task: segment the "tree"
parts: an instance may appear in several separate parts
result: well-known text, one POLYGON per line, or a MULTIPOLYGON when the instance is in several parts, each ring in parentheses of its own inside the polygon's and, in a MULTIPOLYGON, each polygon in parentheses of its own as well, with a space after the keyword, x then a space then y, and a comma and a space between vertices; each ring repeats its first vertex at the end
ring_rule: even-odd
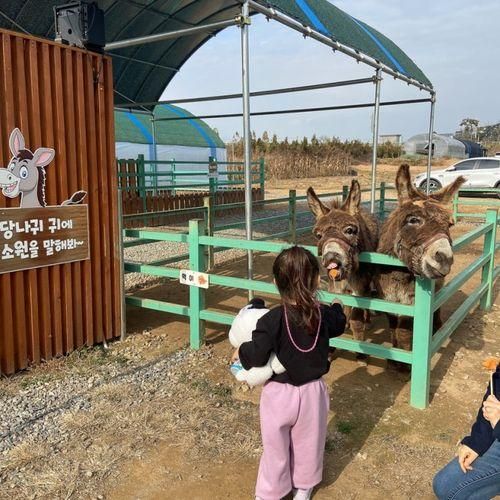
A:
POLYGON ((461 131, 461 135, 464 139, 477 140, 478 136, 478 130, 479 120, 472 118, 465 118, 460 122, 461 131))

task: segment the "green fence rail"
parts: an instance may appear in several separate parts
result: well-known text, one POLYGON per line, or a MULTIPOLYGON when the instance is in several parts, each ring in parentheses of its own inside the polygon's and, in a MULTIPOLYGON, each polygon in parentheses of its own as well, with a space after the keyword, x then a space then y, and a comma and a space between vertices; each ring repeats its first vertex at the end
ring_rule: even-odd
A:
MULTIPOLYGON (((413 339, 412 352, 374 343, 354 340, 347 334, 330 341, 332 346, 351 351, 409 364, 411 369, 410 405, 419 408, 428 407, 432 358, 469 312, 479 303, 482 309, 487 310, 492 306, 495 279, 499 276, 500 266, 495 266, 495 254, 500 248, 496 239, 497 229, 497 210, 488 210, 485 215, 485 221, 477 228, 455 241, 453 251, 458 251, 480 238, 484 238, 482 255, 436 293, 434 280, 418 277, 415 282, 415 304, 400 304, 380 299, 325 292, 320 292, 320 301, 328 302, 339 297, 346 305, 413 317, 413 339), (481 269, 481 281, 436 333, 432 334, 433 312, 446 303, 454 294, 481 269)), ((265 281, 225 276, 209 270, 209 249, 232 249, 251 250, 255 252, 277 253, 290 246, 290 243, 248 240, 208 235, 205 220, 190 220, 188 233, 171 233, 151 231, 124 230, 124 236, 146 240, 179 242, 188 244, 189 270, 209 273, 209 285, 274 295, 278 293, 273 283, 265 281)), ((178 304, 132 296, 126 296, 126 302, 131 305, 189 317, 191 348, 198 349, 204 342, 206 321, 230 326, 234 315, 205 307, 207 290, 190 286, 189 295, 189 305, 178 304)), ((179 280, 180 269, 156 265, 125 263, 126 271, 179 280)), ((380 266, 405 267, 403 263, 392 257, 376 253, 361 253, 360 262, 374 263, 380 266)), ((316 247, 306 246, 310 251, 317 255, 316 247)))
MULTIPOLYGON (((220 189, 244 185, 243 170, 239 171, 238 167, 243 168, 243 162, 235 162, 219 161, 212 157, 204 161, 154 160, 146 160, 142 154, 135 160, 118 159, 118 174, 121 191, 138 191, 141 197, 145 198, 147 192, 157 192, 161 190, 180 191, 205 190, 213 194, 220 189), (135 163, 136 167, 133 172, 127 172, 125 166, 131 162, 135 163), (198 169, 179 170, 177 166, 187 165, 198 169), (220 179, 219 176, 225 176, 227 179, 220 179)), ((264 158, 252 163, 252 185, 259 187, 263 194, 265 189, 265 167, 264 158)))
POLYGON ((459 218, 484 219, 485 217, 485 209, 498 207, 500 210, 500 188, 463 188, 456 193, 453 199, 453 218, 456 223, 459 218), (483 210, 479 212, 467 212, 461 211, 461 207, 465 207, 467 206, 483 207, 483 210), (472 195, 475 199, 471 199, 472 195), (479 197, 482 199, 477 199, 479 197))

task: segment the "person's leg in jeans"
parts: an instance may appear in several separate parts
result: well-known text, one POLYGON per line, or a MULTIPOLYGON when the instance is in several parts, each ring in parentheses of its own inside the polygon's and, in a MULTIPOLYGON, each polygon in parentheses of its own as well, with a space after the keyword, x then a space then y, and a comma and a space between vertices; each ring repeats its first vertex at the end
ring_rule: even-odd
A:
POLYGON ((500 494, 500 443, 496 440, 488 451, 472 463, 473 470, 463 473, 456 458, 452 461, 436 474, 433 483, 434 492, 440 500, 488 500, 500 494))
POLYGON ((321 482, 323 473, 323 458, 326 439, 327 421, 329 406, 329 395, 324 381, 320 379, 299 387, 300 405, 297 419, 291 430, 291 464, 293 488, 297 489, 294 497, 298 500, 306 500, 310 497, 313 487, 321 482))
POLYGON ((263 389, 260 402, 260 416, 263 452, 260 462, 256 488, 256 498, 263 500, 278 500, 288 494, 292 488, 290 457, 290 430, 297 418, 299 403, 299 388, 292 385, 275 382, 268 382, 263 389))

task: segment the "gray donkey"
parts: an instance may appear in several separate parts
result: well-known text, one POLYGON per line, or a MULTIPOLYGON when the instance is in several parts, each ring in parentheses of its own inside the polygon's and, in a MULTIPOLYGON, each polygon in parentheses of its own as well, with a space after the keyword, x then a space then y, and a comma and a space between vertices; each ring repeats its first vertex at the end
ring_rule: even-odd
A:
MULTIPOLYGON (((0 168, 0 186, 3 195, 9 198, 14 198, 21 196, 20 208, 28 208, 47 207, 45 196, 45 184, 46 176, 45 167, 52 161, 55 156, 55 150, 51 148, 38 148, 34 153, 25 147, 25 140, 20 130, 17 128, 12 131, 9 141, 9 146, 13 156, 8 164, 7 168, 0 168)), ((82 203, 87 193, 84 191, 77 191, 67 200, 62 203, 62 205, 73 205, 82 203)))

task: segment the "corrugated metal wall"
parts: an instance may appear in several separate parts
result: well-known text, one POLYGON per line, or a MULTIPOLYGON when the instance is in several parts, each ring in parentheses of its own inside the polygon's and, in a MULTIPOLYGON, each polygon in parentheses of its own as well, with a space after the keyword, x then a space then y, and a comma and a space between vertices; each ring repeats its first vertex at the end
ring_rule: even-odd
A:
MULTIPOLYGON (((91 260, 87 261, 7 274, 0 276, 0 365, 2 373, 9 374, 35 363, 69 352, 81 346, 94 344, 120 335, 121 321, 121 298, 117 203, 117 178, 115 161, 112 64, 109 58, 16 33, 0 30, 0 166, 6 166, 10 158, 8 139, 12 128, 19 127, 24 135, 27 148, 52 147, 56 150, 56 158, 47 168, 46 194, 49 205, 57 205, 79 189, 88 190, 91 260)), ((0 194, 0 207, 17 207, 20 199, 8 200, 0 194)))

